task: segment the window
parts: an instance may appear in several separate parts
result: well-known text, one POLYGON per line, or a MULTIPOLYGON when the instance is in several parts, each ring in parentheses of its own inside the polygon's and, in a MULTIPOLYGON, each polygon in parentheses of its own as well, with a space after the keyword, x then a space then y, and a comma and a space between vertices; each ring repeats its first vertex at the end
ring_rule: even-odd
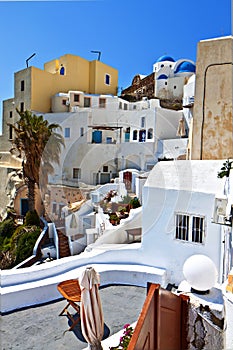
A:
POLYGON ((88 107, 87 108, 91 106, 91 98, 89 97, 84 97, 84 107, 88 107))
POLYGON ((24 102, 21 102, 20 105, 20 112, 24 112, 24 102))
POLYGON ((141 127, 144 128, 145 126, 145 117, 142 117, 141 120, 141 127))
POLYGON ((81 169, 79 168, 73 168, 73 178, 75 179, 79 179, 81 176, 81 169))
POLYGON ((80 95, 78 94, 74 94, 74 102, 79 102, 80 98, 80 95))
POLYGON ((105 108, 106 106, 106 99, 104 98, 99 98, 99 108, 105 108))
POLYGON ((23 79, 21 82, 21 91, 24 91, 25 87, 25 84, 23 79))
POLYGON ((167 85, 167 82, 165 82, 165 85, 167 85))
POLYGON ((65 73, 65 69, 61 63, 60 74, 60 75, 64 75, 65 73))
POLYGON ((122 109, 122 102, 119 102, 119 109, 122 109))
POLYGON ((13 128, 11 124, 9 127, 9 139, 12 140, 13 138, 13 128))
POLYGON ((65 105, 66 107, 66 101, 68 100, 64 99, 62 101, 62 105, 65 105))
POLYGON ((80 129, 80 137, 84 136, 84 128, 82 126, 80 129))
POLYGON ((134 130, 133 133, 133 140, 137 140, 137 130, 134 130))
POLYGON ((11 110, 9 113, 9 117, 12 118, 13 114, 13 112, 11 110))
POLYGON ((128 106, 125 102, 124 104, 124 110, 127 110, 128 108, 128 106))
POLYGON ((202 217, 193 216, 192 221, 192 242, 203 243, 203 239, 204 225, 204 218, 202 217))
POLYGON ((176 86, 174 86, 174 89, 176 89, 176 86))
POLYGON ((153 129, 151 128, 148 129, 147 137, 148 139, 152 139, 153 137, 153 129))
POLYGON ((204 241, 204 217, 192 215, 180 214, 176 214, 176 236, 175 234, 176 239, 192 242, 199 243, 203 243, 204 241))
POLYGON ((106 137, 106 143, 109 144, 113 143, 113 141, 112 137, 106 137))
POLYGON ((105 83, 106 85, 110 85, 110 75, 109 74, 105 74, 105 83))
POLYGON ((108 166, 103 166, 103 172, 108 172, 108 166))
POLYGON ((130 138, 130 127, 127 127, 125 131, 125 142, 129 142, 130 138))
POLYGON ((57 207, 57 203, 53 203, 52 206, 52 213, 55 213, 56 215, 57 207))
POLYGON ((177 214, 176 217, 176 238, 181 240, 185 240, 188 241, 189 221, 189 216, 180 214, 177 214))
POLYGON ((65 128, 64 131, 64 137, 66 138, 70 138, 70 128, 65 128))
POLYGON ((139 133, 139 142, 145 142, 146 140, 146 130, 142 129, 144 130, 140 130, 139 133))

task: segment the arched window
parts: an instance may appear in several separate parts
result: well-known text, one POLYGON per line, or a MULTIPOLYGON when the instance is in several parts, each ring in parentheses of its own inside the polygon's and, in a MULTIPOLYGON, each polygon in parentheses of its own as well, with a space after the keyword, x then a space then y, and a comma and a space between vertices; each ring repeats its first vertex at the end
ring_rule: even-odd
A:
POLYGON ((60 75, 64 75, 65 73, 65 69, 62 64, 60 70, 60 75))
POLYGON ((146 130, 140 130, 139 135, 139 142, 145 142, 146 140, 146 130))
POLYGON ((149 128, 147 133, 147 137, 148 139, 152 139, 153 137, 153 129, 151 128, 149 128))
POLYGON ((133 140, 137 140, 137 132, 138 134, 137 130, 134 130, 133 133, 133 140))

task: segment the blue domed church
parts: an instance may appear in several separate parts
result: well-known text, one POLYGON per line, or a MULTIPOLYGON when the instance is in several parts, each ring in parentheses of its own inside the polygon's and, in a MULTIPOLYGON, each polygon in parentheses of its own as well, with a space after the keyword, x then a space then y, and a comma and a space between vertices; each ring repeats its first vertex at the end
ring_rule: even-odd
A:
POLYGON ((159 57, 153 65, 153 72, 148 75, 139 74, 135 75, 130 86, 122 91, 121 97, 131 101, 138 101, 144 98, 156 98, 160 100, 161 106, 174 109, 182 109, 183 89, 185 84, 187 84, 189 78, 195 74, 195 63, 188 59, 180 59, 176 61, 172 56, 164 55, 159 57))

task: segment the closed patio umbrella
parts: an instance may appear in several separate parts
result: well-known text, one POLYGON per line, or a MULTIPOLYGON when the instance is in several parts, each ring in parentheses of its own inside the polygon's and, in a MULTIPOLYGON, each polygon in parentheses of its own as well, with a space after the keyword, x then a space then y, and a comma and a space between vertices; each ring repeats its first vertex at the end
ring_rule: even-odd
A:
POLYGON ((95 350, 102 350, 101 342, 104 332, 104 324, 102 307, 99 292, 99 286, 100 282, 99 275, 93 267, 87 267, 83 272, 79 279, 79 283, 81 290, 81 303, 80 307, 81 325, 82 334, 88 343, 90 349, 95 350))
POLYGON ((77 223, 76 218, 74 213, 72 213, 70 224, 70 228, 77 228, 77 223))

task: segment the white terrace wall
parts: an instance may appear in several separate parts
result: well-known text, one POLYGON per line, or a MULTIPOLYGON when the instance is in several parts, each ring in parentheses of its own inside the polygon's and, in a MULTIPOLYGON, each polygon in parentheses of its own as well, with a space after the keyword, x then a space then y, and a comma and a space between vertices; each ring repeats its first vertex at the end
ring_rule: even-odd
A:
POLYGON ((185 260, 190 256, 194 254, 203 254, 208 256, 212 259, 216 266, 219 274, 219 279, 221 282, 223 241, 220 225, 212 223, 215 196, 219 190, 223 192, 224 184, 224 180, 217 178, 217 172, 220 168, 223 162, 218 161, 206 163, 206 161, 197 162, 181 161, 159 162, 150 173, 143 190, 143 227, 142 250, 146 252, 145 263, 150 262, 154 266, 160 266, 165 267, 168 272, 170 282, 176 283, 180 281, 183 275, 182 271, 185 260), (175 217, 176 212, 189 215, 192 214, 205 217, 205 236, 203 244, 178 240, 175 237, 176 230, 175 217))

